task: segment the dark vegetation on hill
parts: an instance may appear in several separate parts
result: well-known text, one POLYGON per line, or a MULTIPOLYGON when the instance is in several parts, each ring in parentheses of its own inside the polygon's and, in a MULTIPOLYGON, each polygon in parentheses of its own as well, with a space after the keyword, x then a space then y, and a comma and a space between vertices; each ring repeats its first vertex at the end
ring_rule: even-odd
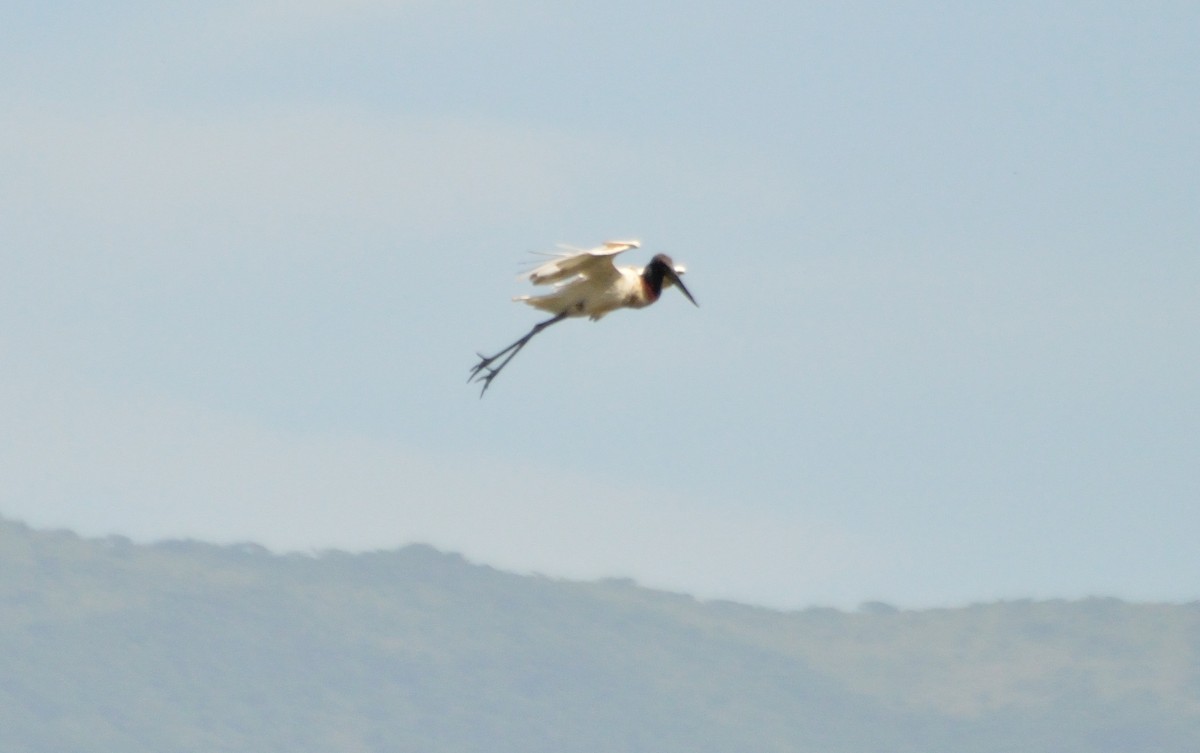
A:
POLYGON ((580 583, 506 574, 421 545, 370 554, 275 555, 253 545, 222 547, 186 541, 144 546, 119 538, 90 540, 0 520, 0 749, 8 753, 104 753, 398 751, 491 753, 809 751, 859 753, 1017 751, 1024 753, 1193 752, 1200 750, 1200 605, 1126 604, 1112 599, 1006 602, 943 610, 905 611, 874 603, 852 613, 822 608, 785 613, 643 589, 628 580, 580 583))

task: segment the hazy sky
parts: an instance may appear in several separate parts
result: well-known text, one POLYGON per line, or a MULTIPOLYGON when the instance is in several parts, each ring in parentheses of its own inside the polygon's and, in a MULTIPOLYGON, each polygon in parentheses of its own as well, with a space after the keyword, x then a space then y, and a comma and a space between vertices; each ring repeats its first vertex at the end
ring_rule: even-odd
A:
POLYGON ((0 515, 94 535, 260 542, 280 550, 389 548, 421 540, 501 568, 575 578, 630 576, 648 585, 787 608, 878 599, 912 607, 1020 597, 1200 599, 1200 52, 1200 6, 1193 2, 828 3, 352 1, 15 2, 0 11, 0 515), (465 381, 476 352, 501 348, 540 318, 511 300, 530 252, 628 237, 644 241, 629 264, 663 251, 685 264, 698 310, 673 290, 651 309, 555 326, 532 343, 481 399, 465 381))

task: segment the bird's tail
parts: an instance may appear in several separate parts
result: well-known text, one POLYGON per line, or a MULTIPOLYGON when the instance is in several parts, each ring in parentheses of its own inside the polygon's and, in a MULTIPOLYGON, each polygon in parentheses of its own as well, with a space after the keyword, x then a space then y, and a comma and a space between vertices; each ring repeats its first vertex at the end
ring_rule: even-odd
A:
POLYGON ((560 295, 552 293, 547 295, 538 296, 522 295, 514 297, 513 301, 525 303, 535 308, 555 314, 560 313, 564 305, 560 295))

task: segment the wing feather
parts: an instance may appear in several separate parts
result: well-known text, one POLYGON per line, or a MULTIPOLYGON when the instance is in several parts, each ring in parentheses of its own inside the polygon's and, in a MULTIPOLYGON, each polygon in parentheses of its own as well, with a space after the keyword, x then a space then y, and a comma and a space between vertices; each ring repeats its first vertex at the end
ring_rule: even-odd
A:
POLYGON ((615 256, 627 250, 640 247, 640 243, 634 239, 626 241, 609 241, 598 247, 587 250, 575 250, 556 256, 553 260, 539 266, 529 273, 528 277, 532 283, 538 285, 558 283, 577 277, 582 277, 593 280, 609 277, 614 277, 618 274, 614 262, 615 256))

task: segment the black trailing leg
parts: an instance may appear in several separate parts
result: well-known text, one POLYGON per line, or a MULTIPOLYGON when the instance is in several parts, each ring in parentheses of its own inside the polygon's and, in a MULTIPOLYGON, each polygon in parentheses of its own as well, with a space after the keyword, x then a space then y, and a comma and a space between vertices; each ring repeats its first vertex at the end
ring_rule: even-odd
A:
POLYGON ((485 393, 491 382, 500 372, 534 336, 547 327, 567 318, 568 314, 564 312, 537 324, 525 335, 504 349, 492 356, 487 356, 477 353, 481 360, 471 370, 468 382, 476 381, 482 383, 480 398, 485 393), (492 363, 502 358, 497 365, 492 367, 492 363))

